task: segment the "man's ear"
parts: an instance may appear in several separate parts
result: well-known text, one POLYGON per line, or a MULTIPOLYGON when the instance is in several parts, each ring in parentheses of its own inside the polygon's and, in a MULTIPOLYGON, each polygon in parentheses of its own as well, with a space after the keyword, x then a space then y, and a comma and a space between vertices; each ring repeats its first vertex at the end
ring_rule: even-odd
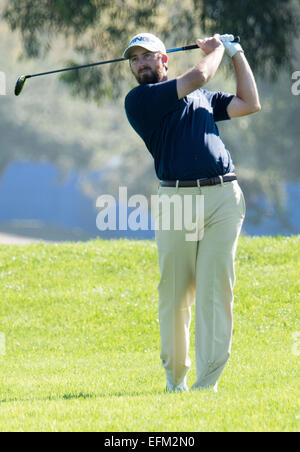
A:
POLYGON ((168 56, 164 54, 162 56, 162 61, 166 70, 167 72, 168 70, 168 56))

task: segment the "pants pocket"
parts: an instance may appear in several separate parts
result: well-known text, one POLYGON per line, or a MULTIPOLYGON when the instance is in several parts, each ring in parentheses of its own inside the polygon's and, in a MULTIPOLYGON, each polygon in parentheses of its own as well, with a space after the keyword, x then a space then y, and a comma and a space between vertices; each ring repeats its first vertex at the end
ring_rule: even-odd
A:
POLYGON ((245 218, 246 212, 246 204, 244 194, 240 186, 239 187, 241 195, 241 200, 243 208, 243 215, 245 218))
POLYGON ((240 206, 241 210, 241 214, 243 218, 245 217, 246 213, 246 204, 244 195, 242 190, 240 186, 237 181, 234 181, 233 184, 236 200, 240 206))

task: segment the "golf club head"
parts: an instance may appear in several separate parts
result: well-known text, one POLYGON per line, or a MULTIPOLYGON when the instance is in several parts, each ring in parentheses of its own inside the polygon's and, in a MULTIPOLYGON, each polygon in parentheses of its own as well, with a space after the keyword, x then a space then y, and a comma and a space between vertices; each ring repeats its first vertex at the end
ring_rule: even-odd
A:
POLYGON ((26 76, 22 75, 23 76, 20 76, 17 80, 15 87, 15 95, 18 96, 21 92, 25 83, 26 79, 26 76))

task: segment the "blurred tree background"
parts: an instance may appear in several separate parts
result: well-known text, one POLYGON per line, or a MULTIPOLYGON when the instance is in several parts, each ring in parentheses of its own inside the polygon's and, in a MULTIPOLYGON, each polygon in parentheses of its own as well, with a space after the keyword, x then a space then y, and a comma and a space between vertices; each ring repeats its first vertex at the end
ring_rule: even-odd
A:
MULTIPOLYGON (((299 182, 300 154, 298 149, 299 135, 299 96, 292 95, 292 72, 300 69, 300 6, 298 0, 275 0, 271 2, 258 0, 165 0, 118 0, 114 2, 102 0, 8 0, 0 0, 1 14, 1 68, 8 76, 8 95, 2 98, 1 121, 0 127, 2 152, 0 158, 0 173, 13 159, 45 160, 55 163, 62 171, 62 175, 73 167, 88 170, 104 169, 98 181, 83 181, 84 190, 92 196, 104 192, 117 193, 119 185, 127 185, 129 192, 150 195, 157 185, 151 156, 146 152, 143 144, 127 123, 123 107, 123 101, 127 91, 136 85, 126 62, 66 73, 61 76, 49 76, 28 81, 21 96, 15 99, 12 93, 18 75, 120 57, 131 37, 141 31, 149 31, 160 36, 168 48, 193 43, 197 37, 229 32, 241 36, 241 42, 256 78, 261 98, 262 110, 259 114, 219 124, 221 135, 234 160, 249 205, 256 213, 252 221, 257 221, 268 212, 258 201, 261 194, 265 194, 283 223, 287 221, 285 214, 285 181, 299 182)), ((174 77, 196 63, 202 56, 199 50, 170 55, 169 78, 174 77)), ((235 84, 230 60, 225 56, 221 68, 207 89, 234 92, 235 84)))
MULTIPOLYGON (((113 2, 105 0, 45 0, 41 2, 37 0, 8 0, 2 16, 8 23, 12 30, 18 30, 22 38, 24 53, 27 57, 34 58, 47 54, 57 36, 63 36, 68 44, 82 59, 94 61, 120 57, 129 38, 142 29, 150 30, 161 36, 166 43, 175 46, 194 41, 200 32, 209 36, 217 32, 228 31, 236 35, 242 35, 243 46, 252 67, 256 74, 276 78, 282 68, 291 70, 295 48, 295 39, 299 33, 299 0, 275 0, 271 2, 258 0, 167 0, 163 1, 155 0, 117 0, 113 2)), ((126 66, 112 65, 97 71, 85 71, 69 72, 68 77, 63 76, 64 80, 73 85, 73 92, 98 101, 103 97, 117 98, 122 92, 123 81, 128 75, 126 66)))

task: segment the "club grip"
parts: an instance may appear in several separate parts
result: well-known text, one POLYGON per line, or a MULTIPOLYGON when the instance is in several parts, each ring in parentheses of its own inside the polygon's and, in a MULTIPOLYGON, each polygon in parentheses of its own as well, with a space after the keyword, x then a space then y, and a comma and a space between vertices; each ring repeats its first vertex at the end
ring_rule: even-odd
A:
MULTIPOLYGON (((182 47, 182 50, 190 50, 199 48, 198 45, 194 44, 196 45, 190 45, 182 47)), ((238 43, 240 42, 240 38, 239 36, 235 36, 232 42, 236 42, 238 43)))

